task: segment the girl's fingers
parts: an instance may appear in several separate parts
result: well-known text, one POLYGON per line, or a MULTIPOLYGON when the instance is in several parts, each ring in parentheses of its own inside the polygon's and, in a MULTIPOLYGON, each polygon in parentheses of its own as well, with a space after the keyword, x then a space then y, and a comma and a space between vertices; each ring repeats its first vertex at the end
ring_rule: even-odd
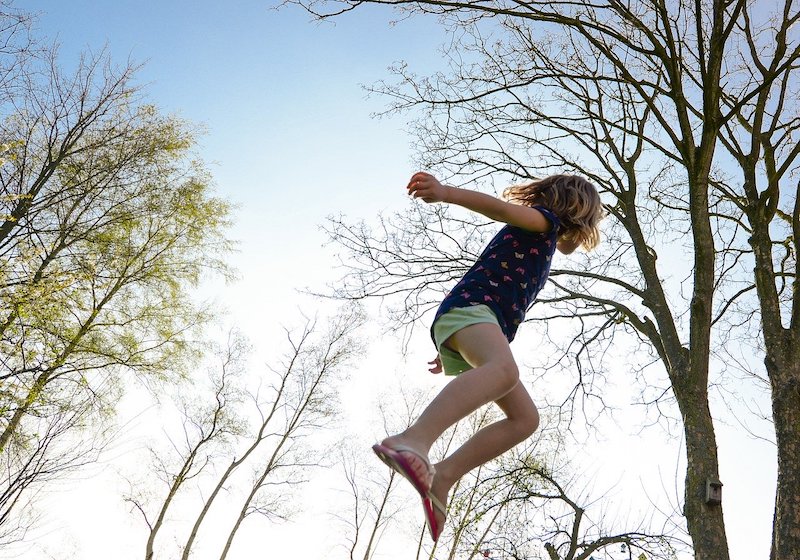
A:
POLYGON ((415 198, 421 197, 423 198, 428 195, 428 188, 423 186, 415 185, 409 189, 409 193, 415 198))

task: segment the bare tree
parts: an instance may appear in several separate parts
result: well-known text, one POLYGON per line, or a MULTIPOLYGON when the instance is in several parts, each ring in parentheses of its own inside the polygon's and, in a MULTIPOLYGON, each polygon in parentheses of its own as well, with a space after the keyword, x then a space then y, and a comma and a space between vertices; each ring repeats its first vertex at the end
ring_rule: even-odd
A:
POLYGON ((13 100, 13 93, 16 88, 16 83, 22 74, 24 76, 24 69, 29 58, 41 55, 41 47, 37 44, 31 32, 31 25, 34 19, 30 14, 15 8, 10 0, 1 0, 0 8, 0 107, 13 100))
POLYGON ((489 500, 487 510, 506 507, 497 525, 518 524, 523 538, 515 538, 515 532, 495 532, 484 541, 491 548, 502 551, 503 555, 514 559, 531 557, 531 552, 525 552, 529 545, 546 552, 549 560, 583 560, 621 548, 634 558, 665 559, 675 558, 678 551, 685 551, 688 547, 662 519, 661 525, 653 529, 654 520, 633 522, 633 527, 619 529, 627 522, 611 519, 611 514, 604 511, 589 491, 581 491, 575 477, 567 474, 563 465, 551 460, 543 461, 524 452, 506 460, 502 468, 487 480, 498 480, 501 486, 498 490, 499 499, 489 500))
MULTIPOLYGON (((660 408, 666 395, 673 396, 681 413, 687 458, 684 511, 697 559, 729 558, 721 506, 706 502, 706 481, 718 479, 717 443, 708 401, 709 371, 713 340, 730 340, 724 330, 733 323, 748 329, 748 317, 761 319, 760 335, 771 391, 779 460, 772 558, 788 560, 800 556, 800 505, 794 498, 800 488, 800 422, 797 416, 800 374, 797 356, 800 314, 796 286, 798 238, 797 129, 798 20, 800 12, 794 2, 745 2, 741 0, 609 2, 487 2, 369 0, 295 2, 319 17, 331 17, 367 4, 387 4, 405 14, 435 14, 454 34, 446 54, 451 70, 425 79, 402 65, 396 69, 399 82, 374 88, 394 98, 393 109, 422 111, 417 130, 422 163, 474 178, 494 174, 523 179, 565 169, 585 174, 602 187, 612 217, 605 252, 552 273, 554 292, 543 298, 555 307, 557 316, 579 320, 580 331, 568 349, 583 362, 612 346, 616 333, 627 333, 659 362, 669 377, 669 391, 649 402, 660 408), (662 257, 675 244, 693 261, 684 271, 689 294, 669 287, 679 263, 662 257)), ((385 237, 356 226, 334 234, 358 258, 353 269, 356 279, 344 295, 354 298, 403 294, 402 317, 412 321, 431 297, 421 296, 427 287, 451 278, 434 267, 424 287, 409 287, 408 281, 440 260, 416 251, 403 234, 420 237, 440 228, 440 217, 425 213, 426 221, 390 229, 385 237)), ((645 363, 641 372, 645 380, 654 376, 645 363)))
POLYGON ((304 482, 303 474, 308 468, 321 465, 324 458, 302 444, 305 439, 328 426, 337 413, 334 381, 360 352, 361 348, 352 335, 363 323, 360 307, 351 305, 331 320, 318 341, 311 342, 309 338, 316 328, 314 323, 309 323, 297 341, 289 337, 292 352, 266 402, 267 415, 262 415, 263 422, 253 445, 266 443, 269 449, 266 460, 255 471, 255 475, 226 541, 220 559, 226 558, 236 535, 245 519, 254 514, 269 516, 276 514, 284 502, 285 492, 276 495, 275 485, 290 486, 304 482))
POLYGON ((344 475, 353 504, 343 513, 332 513, 335 519, 342 523, 345 528, 346 547, 349 560, 369 560, 374 557, 384 531, 395 516, 398 507, 392 503, 392 491, 399 479, 397 472, 382 470, 378 472, 388 475, 375 479, 371 476, 375 471, 366 467, 358 458, 358 453, 354 450, 342 453, 341 462, 344 475))
MULTIPOLYGON (((344 545, 351 560, 358 558, 369 560, 381 554, 380 545, 386 531, 399 524, 399 514, 406 509, 405 503, 398 498, 397 485, 402 480, 395 471, 378 464, 369 444, 365 443, 356 435, 348 435, 343 443, 341 464, 346 486, 345 492, 352 501, 342 514, 339 509, 329 514, 343 526, 344 545)), ((412 391, 403 386, 397 386, 390 395, 379 396, 377 409, 380 416, 380 432, 371 435, 373 441, 382 439, 386 434, 397 433, 407 428, 431 397, 428 391, 412 391)), ((415 529, 419 538, 417 553, 418 559, 422 549, 421 544, 426 530, 417 523, 415 529)), ((415 512, 419 521, 419 501, 414 494, 415 512)))
MULTIPOLYGON (((148 529, 144 558, 150 560, 156 557, 155 540, 168 521, 168 514, 173 508, 179 493, 203 475, 221 453, 234 443, 237 437, 242 435, 242 420, 236 412, 244 399, 239 379, 247 349, 242 336, 230 333, 226 347, 217 351, 219 365, 209 373, 210 385, 209 398, 198 395, 199 391, 180 392, 177 397, 182 423, 181 441, 169 440, 174 456, 170 457, 153 446, 150 451, 156 478, 166 486, 166 493, 153 513, 149 513, 149 505, 143 492, 133 489, 125 498, 141 515, 148 529)), ((186 550, 190 549, 196 531, 193 531, 186 550)))
POLYGON ((324 464, 324 458, 305 442, 310 435, 319 434, 329 426, 337 413, 336 384, 361 349, 353 335, 362 323, 359 308, 351 306, 323 325, 309 319, 299 331, 286 331, 288 350, 280 364, 258 380, 259 389, 247 388, 242 371, 245 348, 239 339, 233 339, 222 355, 210 397, 197 397, 195 392, 189 392, 200 402, 183 414, 183 443, 173 444, 171 453, 153 451, 153 467, 165 489, 160 498, 152 499, 150 490, 126 497, 142 515, 149 530, 145 553, 147 559, 160 557, 156 537, 165 530, 181 535, 181 523, 170 522, 170 513, 180 511, 179 517, 191 523, 185 536, 178 536, 181 558, 189 558, 203 534, 222 536, 220 558, 228 557, 243 522, 255 514, 274 521, 284 519, 293 512, 287 510, 287 494, 304 483, 309 469, 324 464), (208 518, 214 508, 229 506, 239 500, 227 533, 219 531, 218 522, 211 525, 208 518), (252 404, 253 415, 247 414, 243 404, 252 404), (219 503, 220 496, 226 496, 226 504, 219 503), (177 498, 180 494, 185 498, 179 505, 177 498))

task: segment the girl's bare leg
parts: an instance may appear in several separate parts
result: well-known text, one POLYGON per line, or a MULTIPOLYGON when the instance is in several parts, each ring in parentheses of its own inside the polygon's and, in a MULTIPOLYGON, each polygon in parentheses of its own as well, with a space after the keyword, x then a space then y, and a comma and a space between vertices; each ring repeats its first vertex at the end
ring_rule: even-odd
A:
MULTIPOLYGON (((481 323, 467 327, 456 333, 448 340, 448 346, 459 352, 474 369, 464 372, 449 382, 428 406, 416 422, 402 433, 385 439, 383 444, 391 447, 401 443, 426 455, 435 440, 448 428, 484 404, 495 400, 508 417, 481 430, 453 454, 437 466, 437 474, 432 492, 443 501, 450 487, 469 470, 499 455, 530 436, 539 424, 538 411, 523 386, 519 384, 518 371, 505 336, 497 325, 490 323, 481 323)), ((407 458, 421 477, 427 472, 422 461, 408 453, 407 458)))
MULTIPOLYGON (((525 387, 520 382, 510 392, 496 401, 507 417, 481 429, 452 454, 435 466, 436 472, 430 492, 445 505, 450 488, 463 476, 471 470, 495 458, 530 437, 539 425, 539 414, 525 387)), ((444 515, 437 515, 441 526, 444 520, 444 515)))

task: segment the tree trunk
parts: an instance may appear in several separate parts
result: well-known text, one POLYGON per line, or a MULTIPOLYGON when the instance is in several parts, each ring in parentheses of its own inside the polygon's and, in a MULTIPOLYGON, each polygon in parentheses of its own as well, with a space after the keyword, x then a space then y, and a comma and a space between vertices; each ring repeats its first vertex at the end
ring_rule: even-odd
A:
POLYGON ((716 439, 713 421, 708 405, 707 384, 693 377, 688 369, 673 376, 673 387, 683 419, 686 442, 687 472, 685 480, 684 509, 687 525, 695 550, 695 560, 727 560, 729 556, 723 513, 721 505, 707 505, 706 500, 706 485, 708 479, 719 480, 719 466, 716 439))
MULTIPOLYGON (((709 208, 709 179, 716 138, 716 96, 704 90, 704 107, 713 108, 706 116, 700 146, 693 150, 687 150, 687 160, 691 224, 694 249, 693 293, 690 308, 690 344, 679 363, 687 368, 678 374, 670 376, 683 420, 686 440, 687 470, 685 482, 684 507, 688 530, 693 542, 696 560, 729 560, 729 551, 721 504, 711 505, 706 503, 707 480, 719 480, 719 465, 715 432, 708 401, 708 388, 712 317, 712 305, 715 295, 715 268, 716 252, 709 208)), ((709 75, 718 76, 719 68, 709 62, 709 75)), ((716 60, 721 57, 721 47, 718 47, 716 60)))
POLYGON ((772 349, 773 344, 768 343, 765 363, 772 387, 772 404, 777 446, 778 480, 775 508, 771 560, 797 560, 800 556, 800 352, 796 345, 792 345, 790 333, 786 330, 778 348, 772 349))
MULTIPOLYGON (((776 436, 778 473, 770 560, 797 560, 800 556, 800 328, 800 285, 794 265, 793 302, 788 328, 783 327, 784 315, 777 285, 770 229, 779 193, 775 184, 760 194, 753 189, 748 194, 751 200, 748 217, 754 231, 749 241, 753 249, 755 260, 754 274, 760 307, 765 350, 765 366, 770 381, 773 418, 776 436)), ((800 232, 800 198, 800 183, 795 194, 793 225, 795 258, 799 247, 797 237, 800 232)), ((754 174, 747 178, 752 185, 756 185, 754 174)))

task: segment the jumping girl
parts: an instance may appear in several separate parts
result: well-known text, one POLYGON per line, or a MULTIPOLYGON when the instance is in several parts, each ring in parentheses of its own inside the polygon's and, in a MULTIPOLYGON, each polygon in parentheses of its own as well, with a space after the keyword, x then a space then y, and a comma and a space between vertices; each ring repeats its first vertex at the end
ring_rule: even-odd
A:
POLYGON ((408 479, 422 497, 428 527, 434 542, 440 537, 445 521, 447 497, 452 486, 469 471, 495 458, 531 436, 539 424, 538 410, 519 378, 519 371, 509 346, 529 307, 546 282, 555 249, 567 255, 580 246, 587 250, 593 250, 599 243, 598 224, 605 214, 599 196, 593 184, 578 176, 557 175, 510 187, 503 194, 504 200, 479 192, 443 185, 432 175, 421 172, 413 175, 407 186, 410 195, 427 203, 443 202, 460 206, 506 224, 491 241, 475 263, 444 299, 435 316, 431 332, 438 354, 432 362, 430 372, 456 376, 441 391, 408 429, 373 446, 373 450, 385 463, 408 479), (451 455, 435 465, 430 464, 428 453, 433 443, 445 430, 483 405, 494 401, 505 414, 505 418, 480 430, 451 455))

